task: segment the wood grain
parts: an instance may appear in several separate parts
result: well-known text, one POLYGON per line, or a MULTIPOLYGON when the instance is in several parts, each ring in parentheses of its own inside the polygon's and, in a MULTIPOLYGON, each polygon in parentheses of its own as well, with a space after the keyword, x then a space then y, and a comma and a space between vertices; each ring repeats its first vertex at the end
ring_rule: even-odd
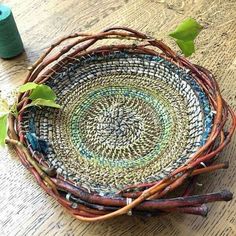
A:
MULTIPOLYGON (((167 37, 167 33, 185 18, 190 16, 196 18, 205 28, 197 40, 197 52, 190 60, 208 68, 215 74, 220 84, 224 97, 236 109, 236 0, 230 0, 130 0, 85 0, 81 1, 69 0, 34 1, 30 0, 19 1, 15 0, 2 1, 11 6, 25 45, 26 52, 19 57, 12 60, 0 60, 0 90, 9 90, 22 83, 27 71, 26 70, 51 43, 63 35, 81 31, 98 31, 111 25, 122 25, 136 28, 158 38, 162 38, 173 47, 175 47, 172 41, 167 37)), ((50 197, 46 195, 36 183, 30 174, 23 167, 12 150, 7 148, 0 149, 0 235, 117 235, 224 235, 236 235, 236 197, 229 203, 216 203, 210 206, 210 212, 207 218, 175 214, 157 218, 144 219, 125 216, 106 222, 89 224, 77 221, 70 216, 50 197)), ((236 193, 236 137, 219 157, 221 161, 230 161, 230 169, 206 175, 200 178, 197 193, 208 192, 227 188, 236 193)))

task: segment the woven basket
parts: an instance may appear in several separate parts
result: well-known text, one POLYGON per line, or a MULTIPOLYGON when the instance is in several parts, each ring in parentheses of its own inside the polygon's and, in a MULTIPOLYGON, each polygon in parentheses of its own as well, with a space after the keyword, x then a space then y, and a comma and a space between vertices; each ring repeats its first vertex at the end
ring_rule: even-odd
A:
POLYGON ((230 141, 236 125, 236 117, 232 110, 223 99, 214 76, 207 70, 191 63, 185 58, 177 54, 162 42, 129 28, 111 28, 97 34, 76 34, 63 38, 51 46, 41 58, 30 68, 30 72, 25 82, 46 83, 57 93, 57 102, 63 107, 59 110, 48 108, 24 108, 30 101, 26 92, 19 97, 18 111, 22 111, 17 119, 9 118, 9 136, 23 164, 28 168, 42 188, 78 219, 86 221, 95 221, 108 219, 122 214, 152 216, 172 212, 179 212, 206 216, 207 212, 206 202, 231 200, 232 194, 226 190, 220 192, 194 196, 192 192, 195 184, 197 175, 228 167, 227 163, 212 164, 217 156, 230 141), (69 41, 67 45, 59 50, 60 45, 69 41), (176 194, 170 198, 169 193, 176 194), (94 45, 99 41, 99 46, 94 45), (113 44, 107 44, 112 40, 113 44), (106 41, 105 45, 100 43, 106 41))

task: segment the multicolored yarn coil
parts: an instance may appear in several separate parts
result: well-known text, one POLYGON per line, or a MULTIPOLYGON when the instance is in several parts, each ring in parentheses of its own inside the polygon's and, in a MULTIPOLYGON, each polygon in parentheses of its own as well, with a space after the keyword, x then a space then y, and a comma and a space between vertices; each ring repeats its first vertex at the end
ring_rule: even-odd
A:
POLYGON ((129 213, 145 215, 157 215, 169 212, 179 212, 202 215, 206 215, 207 209, 204 203, 214 201, 232 199, 232 194, 228 191, 203 195, 192 195, 191 190, 196 179, 196 175, 227 167, 227 163, 219 164, 213 163, 219 153, 230 140, 235 128, 236 121, 235 114, 222 98, 216 81, 211 73, 202 67, 192 64, 186 59, 174 52, 162 42, 149 37, 144 34, 128 28, 112 28, 97 34, 77 34, 66 37, 50 47, 48 51, 33 65, 25 82, 32 81, 49 85, 57 94, 57 103, 62 104, 62 109, 56 111, 51 108, 23 108, 30 102, 26 93, 19 97, 18 109, 20 114, 18 119, 10 118, 10 142, 14 144, 22 162, 34 175, 41 186, 71 212, 78 219, 88 221, 105 220, 119 215, 129 213), (183 196, 169 199, 167 195, 188 180, 190 181, 183 196), (124 43, 93 47, 97 41, 110 38, 120 40, 124 43), (51 54, 55 48, 69 38, 76 39, 61 50, 51 54), (224 125, 231 115, 231 126, 227 129, 224 125), (136 40, 135 44, 125 43, 124 39, 136 40))

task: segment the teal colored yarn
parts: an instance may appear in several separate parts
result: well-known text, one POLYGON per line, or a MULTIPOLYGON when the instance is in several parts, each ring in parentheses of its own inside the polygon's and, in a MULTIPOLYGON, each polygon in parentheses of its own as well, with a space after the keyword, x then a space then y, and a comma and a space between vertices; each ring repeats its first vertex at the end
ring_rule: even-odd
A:
POLYGON ((24 50, 23 44, 19 33, 12 13, 11 10, 8 6, 0 4, 0 57, 6 59, 8 59, 16 56, 23 52, 24 50))
MULTIPOLYGON (((124 87, 110 87, 94 91, 87 96, 79 107, 76 106, 74 111, 71 115, 71 139, 75 146, 78 148, 79 152, 84 158, 93 159, 99 164, 103 164, 112 167, 124 168, 141 166, 147 162, 150 162, 152 158, 156 157, 167 144, 166 140, 169 138, 171 129, 173 125, 173 121, 165 108, 165 104, 161 103, 145 91, 123 86, 124 87), (142 145, 147 142, 152 145, 148 147, 153 150, 142 156, 136 149, 136 155, 139 157, 135 159, 131 158, 124 159, 119 155, 113 153, 113 155, 105 155, 109 152, 109 148, 114 150, 118 145, 124 149, 129 150, 133 145, 137 145, 137 139, 140 139, 139 145, 142 145), (135 102, 136 104, 144 107, 149 105, 149 109, 155 114, 159 124, 163 129, 162 132, 153 126, 149 127, 149 130, 146 129, 146 135, 142 134, 144 128, 142 124, 144 121, 144 117, 139 116, 138 112, 134 108, 132 113, 131 111, 135 102), (103 155, 99 155, 99 150, 95 150, 99 145, 94 141, 94 148, 88 148, 84 138, 87 135, 80 132, 86 125, 87 123, 94 136, 97 134, 99 141, 104 144, 103 149, 103 155), (113 138, 110 130, 116 126, 115 122, 121 118, 127 124, 123 124, 128 131, 125 135, 114 136, 118 131, 113 130, 113 138), (113 109, 105 102, 109 100, 126 101, 119 107, 113 107, 113 109), (105 113, 101 114, 100 119, 96 119, 95 107, 103 106, 105 113), (150 140, 150 137, 153 136, 153 132, 159 133, 158 136, 162 138, 154 140, 150 140), (97 120, 99 130, 93 127, 94 119, 97 120), (91 117, 90 122, 86 114, 91 112, 93 113, 94 117, 91 117), (115 120, 109 120, 109 116, 116 116, 115 120), (162 113, 160 118, 158 113, 162 113), (106 130, 108 130, 109 135, 108 136, 106 130), (112 142, 116 140, 116 144, 112 142)), ((89 140, 95 139, 95 137, 89 137, 89 140)), ((128 156, 123 152, 124 156, 128 156)), ((104 80, 108 78, 103 77, 104 80)))

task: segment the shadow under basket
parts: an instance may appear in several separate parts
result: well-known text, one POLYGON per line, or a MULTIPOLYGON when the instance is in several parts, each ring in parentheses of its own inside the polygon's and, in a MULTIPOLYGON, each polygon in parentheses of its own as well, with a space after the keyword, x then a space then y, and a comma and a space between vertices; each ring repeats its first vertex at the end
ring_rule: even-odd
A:
POLYGON ((62 109, 44 108, 24 108, 29 102, 28 93, 20 94, 18 109, 20 113, 17 119, 9 116, 9 138, 7 142, 13 144, 22 162, 35 177, 40 186, 60 203, 76 218, 85 221, 96 221, 109 219, 123 214, 134 215, 152 216, 175 212, 205 216, 208 212, 205 203, 232 199, 232 195, 228 190, 200 195, 194 195, 193 191, 197 175, 228 167, 227 163, 213 163, 218 155, 230 141, 234 131, 236 122, 235 114, 222 97, 217 83, 213 75, 203 67, 195 65, 173 51, 161 41, 129 28, 116 27, 108 29, 96 34, 79 33, 63 38, 49 48, 30 69, 30 73, 24 82, 45 83, 53 89, 57 96, 56 102, 61 105, 62 109), (168 193, 179 193, 176 197, 169 198, 168 193), (184 191, 175 191, 181 186, 185 186, 184 191))

